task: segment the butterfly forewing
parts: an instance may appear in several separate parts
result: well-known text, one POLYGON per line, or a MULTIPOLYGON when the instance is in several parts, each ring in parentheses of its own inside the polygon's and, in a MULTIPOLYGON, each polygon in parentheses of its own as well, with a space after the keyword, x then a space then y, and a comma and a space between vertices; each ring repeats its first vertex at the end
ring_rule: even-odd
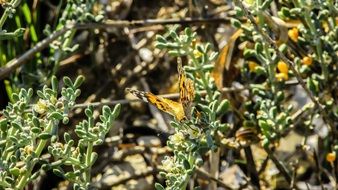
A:
POLYGON ((131 89, 127 89, 128 91, 138 98, 153 105, 160 110, 174 116, 177 120, 181 121, 184 117, 184 113, 183 109, 182 104, 179 103, 171 100, 169 99, 159 97, 155 95, 150 92, 145 92, 131 89))
POLYGON ((171 106, 172 108, 172 110, 174 114, 170 114, 174 116, 175 116, 178 121, 183 121, 181 120, 185 119, 185 114, 182 104, 171 100, 170 99, 162 98, 161 98, 163 102, 164 102, 171 106))

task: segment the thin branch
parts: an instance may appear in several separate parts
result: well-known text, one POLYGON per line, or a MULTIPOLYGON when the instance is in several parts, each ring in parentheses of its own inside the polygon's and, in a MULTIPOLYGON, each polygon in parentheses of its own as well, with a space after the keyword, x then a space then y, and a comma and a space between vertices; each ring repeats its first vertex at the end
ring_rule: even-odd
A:
POLYGON ((334 138, 336 135, 336 130, 333 123, 324 109, 320 103, 312 94, 310 90, 306 87, 306 83, 298 72, 295 67, 295 64, 290 60, 280 51, 278 47, 274 42, 256 23, 254 18, 249 11, 244 5, 242 2, 243 1, 235 0, 236 4, 241 7, 241 8, 245 13, 248 18, 253 25, 255 29, 263 38, 263 40, 271 46, 277 54, 279 58, 283 61, 288 64, 295 76, 304 90, 319 110, 323 117, 323 119, 327 124, 330 128, 333 133, 334 138))
POLYGON ((263 172, 264 172, 268 164, 269 158, 270 157, 266 157, 261 165, 260 169, 258 171, 258 175, 259 175, 263 172))
POLYGON ((298 165, 295 163, 293 163, 292 168, 293 169, 292 174, 292 178, 290 186, 290 189, 294 189, 295 185, 296 185, 297 177, 297 173, 298 165))
POLYGON ((48 46, 48 45, 59 37, 66 33, 69 30, 73 28, 69 25, 55 32, 54 33, 38 43, 32 48, 17 58, 15 58, 10 61, 4 66, 0 68, 0 80, 2 80, 15 70, 17 68, 21 66, 25 63, 30 59, 34 57, 35 54, 41 51, 48 46))
POLYGON ((252 151, 250 146, 246 147, 245 146, 244 150, 247 162, 247 167, 249 174, 251 183, 258 189, 262 189, 260 187, 260 181, 258 173, 256 169, 256 165, 253 156, 252 151))
POLYGON ((201 169, 197 168, 196 171, 197 175, 201 175, 200 176, 208 178, 210 180, 214 181, 220 186, 224 188, 225 189, 229 190, 233 189, 222 181, 212 176, 208 173, 201 169))
MULTIPOLYGON (((110 101, 104 102, 106 101, 98 102, 89 103, 77 104, 73 107, 76 108, 84 108, 90 106, 97 107, 105 105, 110 105, 123 104, 127 104, 132 102, 143 101, 139 99, 126 100, 128 99, 121 99, 123 100, 118 100, 110 101)), ((222 91, 223 93, 236 92, 246 90, 246 88, 223 88, 222 91)), ((179 98, 179 93, 172 93, 170 94, 158 95, 159 97, 171 99, 175 99, 179 98)), ((199 91, 198 93, 203 96, 207 93, 206 92, 204 89, 203 91, 199 91)))
POLYGON ((111 26, 115 27, 119 25, 123 27, 128 26, 137 26, 156 25, 163 25, 182 24, 180 25, 189 24, 229 24, 231 19, 227 18, 198 18, 194 19, 188 18, 184 18, 186 19, 149 19, 143 20, 127 21, 109 20, 102 24, 97 24, 102 26, 104 28, 111 26))
MULTIPOLYGON (((97 107, 101 107, 105 105, 112 106, 112 105, 121 104, 128 104, 132 102, 138 102, 143 100, 138 99, 134 98, 136 99, 127 100, 129 99, 124 99, 108 101, 95 102, 89 103, 81 103, 74 105, 73 109, 78 108, 85 108, 89 106, 97 107)), ((220 91, 223 93, 239 92, 242 91, 250 89, 245 87, 241 88, 229 88, 225 87, 220 91)), ((179 97, 179 93, 172 93, 170 94, 158 95, 159 97, 171 99, 178 99, 179 97)), ((297 85, 299 83, 296 81, 288 81, 287 80, 286 85, 289 86, 297 85)), ((198 93, 203 96, 207 93, 206 92, 204 89, 203 91, 199 91, 198 93)), ((0 111, 0 114, 3 114, 3 111, 0 111)), ((34 105, 30 105, 31 108, 34 105)))
MULTIPOLYGON (((77 104, 73 107, 76 108, 85 108, 89 106, 98 107, 105 105, 106 105, 127 104, 133 102, 143 101, 139 99, 126 100, 128 99, 122 99, 120 100, 106 101, 87 103, 83 103, 77 104)), ((231 88, 224 87, 221 91, 223 93, 239 92, 242 91, 250 89, 248 88, 243 87, 241 88, 235 88, 231 87, 231 88)), ((159 97, 171 99, 178 99, 179 97, 179 93, 169 93, 171 94, 158 95, 159 97)), ((298 84, 298 81, 287 81, 286 84, 288 86, 293 86, 298 84)), ((206 95, 206 91, 204 90, 202 91, 196 92, 202 96, 206 95)))
POLYGON ((288 170, 287 169, 277 158, 272 151, 268 148, 264 147, 264 148, 267 153, 269 157, 273 162, 277 168, 284 177, 285 179, 288 183, 290 186, 292 178, 291 177, 288 170))
MULTIPOLYGON (((209 159, 209 175, 217 179, 219 175, 220 159, 220 148, 216 148, 218 149, 215 151, 211 151, 209 159)), ((208 187, 208 189, 212 190, 216 190, 217 188, 217 183, 215 182, 211 182, 208 187)))
POLYGON ((324 190, 324 188, 322 180, 321 167, 318 155, 316 151, 316 150, 313 149, 312 151, 314 160, 315 162, 315 174, 317 179, 320 183, 320 186, 322 190, 324 190))
POLYGON ((181 24, 202 24, 206 23, 211 24, 217 24, 224 23, 228 24, 230 22, 228 18, 210 18, 206 19, 165 19, 167 20, 159 19, 135 20, 136 21, 114 20, 109 20, 104 23, 97 23, 75 24, 71 24, 65 25, 65 27, 59 30, 54 32, 54 33, 38 43, 32 48, 20 56, 9 61, 5 66, 0 68, 0 80, 5 78, 16 69, 21 66, 34 57, 34 55, 49 46, 49 44, 55 40, 59 37, 65 34, 67 31, 77 29, 81 30, 94 29, 106 29, 112 27, 140 26, 153 25, 158 25, 181 24))

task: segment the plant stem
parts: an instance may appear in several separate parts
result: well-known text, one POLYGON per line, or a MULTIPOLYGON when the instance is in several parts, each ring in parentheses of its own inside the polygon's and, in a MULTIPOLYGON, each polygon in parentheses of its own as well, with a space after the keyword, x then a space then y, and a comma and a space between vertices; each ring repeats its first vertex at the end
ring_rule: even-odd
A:
MULTIPOLYGON (((183 183, 182 184, 180 188, 182 190, 186 190, 186 188, 190 179, 190 175, 189 175, 186 173, 183 181, 185 182, 183 183)), ((190 165, 191 166, 195 165, 195 160, 196 160, 192 153, 190 152, 189 151, 188 161, 190 165)))
POLYGON ((252 151, 250 146, 244 148, 245 154, 247 161, 247 167, 250 177, 252 183, 256 188, 260 189, 259 176, 257 171, 255 162, 253 156, 252 151))
MULTIPOLYGON (((264 60, 265 65, 267 65, 268 69, 270 84, 271 89, 272 93, 275 93, 275 85, 273 85, 275 82, 275 62, 273 61, 272 60, 269 50, 269 44, 263 41, 262 43, 264 50, 265 59, 264 60)), ((256 10, 258 18, 258 23, 260 28, 264 28, 264 18, 261 10, 260 9, 261 4, 262 6, 262 1, 260 0, 256 0, 256 10)))
POLYGON ((10 14, 10 12, 9 8, 13 8, 14 9, 19 5, 20 1, 21 0, 13 0, 9 3, 9 7, 10 5, 11 7, 6 8, 0 20, 0 30, 2 30, 2 28, 6 20, 10 14))
POLYGON ((91 168, 90 166, 92 161, 91 158, 92 153, 93 149, 93 142, 88 142, 87 150, 86 155, 86 159, 85 163, 86 167, 86 172, 84 174, 84 178, 85 182, 90 182, 90 178, 91 168))
MULTIPOLYGON (((303 6, 302 9, 304 9, 304 17, 305 21, 309 28, 311 32, 313 39, 315 43, 316 49, 316 55, 320 60, 320 64, 324 77, 324 79, 325 83, 328 79, 328 71, 327 67, 324 62, 323 56, 322 43, 318 33, 312 21, 310 16, 310 12, 308 7, 303 6)), ((303 4, 306 4, 304 3, 306 2, 302 1, 303 4)))
POLYGON ((2 26, 3 26, 9 14, 9 10, 7 9, 6 9, 3 14, 0 20, 0 28, 2 31, 2 26))
MULTIPOLYGON (((27 170, 24 174, 24 175, 19 178, 20 179, 18 184, 16 185, 15 189, 18 190, 22 190, 27 184, 29 176, 30 176, 35 164, 34 162, 27 170)), ((40 141, 35 151, 34 150, 36 157, 40 157, 41 154, 45 146, 48 141, 49 140, 40 140, 40 141)), ((54 126, 58 126, 58 121, 51 120, 48 125, 45 131, 49 133, 51 132, 54 126)))
MULTIPOLYGON (((206 78, 205 73, 199 69, 197 71, 199 76, 201 77, 203 84, 204 87, 207 93, 209 103, 212 102, 212 92, 210 88, 209 87, 208 82, 206 78)), ((195 68, 201 68, 201 67, 198 61, 195 57, 193 53, 190 49, 191 48, 186 48, 186 51, 189 52, 189 57, 191 57, 193 63, 195 68)))

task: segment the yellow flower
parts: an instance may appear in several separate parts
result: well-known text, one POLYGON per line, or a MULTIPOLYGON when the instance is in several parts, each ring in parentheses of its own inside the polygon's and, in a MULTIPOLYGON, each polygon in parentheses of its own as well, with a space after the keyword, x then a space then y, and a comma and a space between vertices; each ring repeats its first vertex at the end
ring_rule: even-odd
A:
POLYGON ((294 42, 298 42, 298 39, 299 33, 297 28, 293 28, 289 30, 288 33, 289 38, 291 38, 294 42))
POLYGON ((258 65, 256 62, 252 61, 248 61, 248 65, 250 73, 251 72, 255 72, 255 70, 258 65))
POLYGON ((245 0, 246 3, 250 5, 253 5, 254 4, 254 0, 245 0))
POLYGON ((312 57, 308 56, 305 56, 302 60, 302 64, 309 66, 312 65, 313 61, 312 57))
POLYGON ((326 156, 326 160, 332 164, 333 164, 334 160, 335 162, 336 157, 336 153, 334 152, 330 152, 332 153, 328 153, 326 156))
POLYGON ((199 58, 203 55, 202 52, 199 51, 195 49, 194 51, 193 49, 193 53, 195 58, 199 58))
POLYGON ((201 133, 201 129, 193 127, 188 127, 186 131, 189 135, 190 138, 195 139, 200 138, 201 133))
POLYGON ((165 171, 169 172, 176 167, 175 166, 175 165, 173 157, 168 157, 167 155, 162 162, 162 166, 165 171))
POLYGON ((278 81, 284 81, 288 80, 288 74, 286 73, 287 74, 283 73, 278 73, 274 76, 276 77, 278 81))
POLYGON ((49 103, 45 100, 41 99, 40 98, 36 104, 35 104, 33 108, 36 112, 40 114, 44 114, 47 110, 47 103, 49 103))
POLYGON ((176 133, 170 137, 169 136, 170 141, 174 144, 179 145, 183 143, 185 139, 184 135, 180 132, 178 132, 176 133))
POLYGON ((329 27, 328 22, 324 21, 323 23, 322 21, 322 26, 324 30, 326 33, 329 32, 330 28, 329 27))
POLYGON ((288 66, 285 62, 281 61, 280 60, 277 64, 277 69, 278 67, 279 72, 286 74, 288 74, 288 66))
POLYGON ((27 155, 31 155, 34 150, 32 146, 30 145, 28 145, 24 147, 24 151, 27 155))
POLYGON ((194 49, 196 47, 197 41, 198 40, 194 39, 191 41, 191 45, 194 49))

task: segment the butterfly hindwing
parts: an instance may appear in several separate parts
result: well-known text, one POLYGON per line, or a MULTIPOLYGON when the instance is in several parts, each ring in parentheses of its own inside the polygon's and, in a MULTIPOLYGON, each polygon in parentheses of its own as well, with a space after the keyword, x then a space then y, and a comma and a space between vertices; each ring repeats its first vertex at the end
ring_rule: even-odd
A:
POLYGON ((163 102, 168 103, 166 104, 171 105, 172 110, 174 114, 174 115, 178 121, 181 121, 185 119, 185 114, 182 104, 171 100, 170 99, 162 98, 161 98, 163 102))

